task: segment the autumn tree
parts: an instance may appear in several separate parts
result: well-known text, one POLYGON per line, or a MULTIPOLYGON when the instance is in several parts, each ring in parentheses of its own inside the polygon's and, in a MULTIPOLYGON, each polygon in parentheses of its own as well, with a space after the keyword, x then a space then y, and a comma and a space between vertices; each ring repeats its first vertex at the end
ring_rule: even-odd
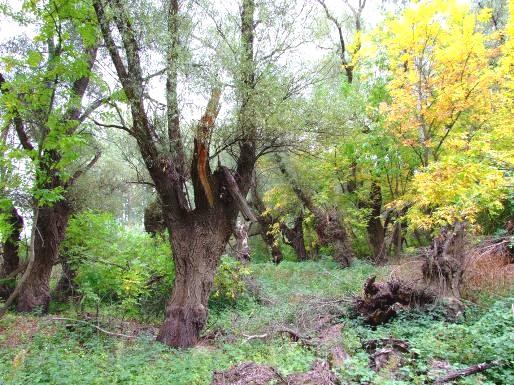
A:
POLYGON ((390 99, 380 107, 386 118, 386 127, 395 138, 418 158, 419 165, 406 200, 413 202, 408 215, 412 227, 431 229, 451 226, 458 221, 476 222, 478 213, 485 209, 492 213, 501 209, 508 182, 500 166, 502 161, 497 155, 509 156, 505 141, 512 134, 508 125, 498 127, 497 119, 504 103, 505 87, 499 86, 506 83, 498 65, 498 59, 502 52, 491 42, 496 36, 487 34, 484 25, 491 17, 491 11, 485 8, 474 14, 467 6, 453 1, 419 2, 406 10, 401 17, 387 22, 387 28, 379 33, 380 50, 384 50, 391 79, 388 84, 390 99))

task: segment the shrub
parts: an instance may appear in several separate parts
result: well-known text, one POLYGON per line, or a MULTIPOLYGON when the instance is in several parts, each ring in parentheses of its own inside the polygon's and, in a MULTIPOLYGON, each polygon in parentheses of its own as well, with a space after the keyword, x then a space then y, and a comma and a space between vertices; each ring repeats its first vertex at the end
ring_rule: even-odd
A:
MULTIPOLYGON (((165 236, 154 238, 143 232, 120 225, 110 214, 100 214, 87 211, 75 215, 70 221, 66 238, 62 245, 62 254, 66 256, 76 274, 74 281, 80 294, 81 303, 85 306, 105 304, 118 304, 122 312, 133 316, 154 316, 162 313, 173 284, 174 274, 174 267, 170 252, 170 246, 165 236)), ((219 304, 233 304, 245 291, 244 277, 249 275, 249 270, 230 257, 223 256, 214 283, 213 300, 219 304)))

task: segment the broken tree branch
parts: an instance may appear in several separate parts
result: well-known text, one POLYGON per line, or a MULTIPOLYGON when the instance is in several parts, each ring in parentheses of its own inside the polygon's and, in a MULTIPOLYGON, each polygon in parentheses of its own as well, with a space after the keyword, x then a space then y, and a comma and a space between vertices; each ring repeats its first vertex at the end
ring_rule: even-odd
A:
POLYGON ((131 339, 136 338, 136 336, 131 335, 127 335, 119 333, 112 332, 102 328, 92 323, 82 320, 68 318, 62 317, 55 317, 50 319, 53 321, 68 321, 78 323, 82 323, 92 327, 105 334, 113 336, 126 338, 131 339))
POLYGON ((464 377, 478 373, 489 369, 495 367, 503 365, 505 363, 501 360, 494 360, 494 361, 473 365, 466 368, 450 372, 444 376, 437 378, 433 383, 434 385, 438 385, 446 383, 464 377))

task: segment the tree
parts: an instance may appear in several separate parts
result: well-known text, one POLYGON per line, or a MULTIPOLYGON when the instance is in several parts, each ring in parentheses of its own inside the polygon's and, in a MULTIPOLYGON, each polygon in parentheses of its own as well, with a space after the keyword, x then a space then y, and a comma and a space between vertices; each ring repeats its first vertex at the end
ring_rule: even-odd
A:
POLYGON ((471 13, 468 8, 454 1, 433 1, 419 3, 406 10, 399 19, 389 21, 385 30, 380 31, 378 41, 387 58, 387 68, 391 77, 388 87, 390 102, 382 104, 382 110, 387 117, 387 123, 391 133, 396 136, 417 155, 422 166, 427 166, 431 160, 438 161, 444 149, 444 145, 454 131, 464 127, 473 120, 480 125, 480 115, 490 107, 489 101, 482 96, 488 93, 495 80, 490 63, 490 59, 494 53, 486 45, 487 36, 479 30, 479 21, 488 18, 487 12, 482 12, 478 15, 471 13))
POLYGON ((304 189, 302 189, 296 179, 291 175, 282 159, 277 155, 277 160, 279 167, 281 173, 291 186, 293 191, 299 200, 314 216, 315 226, 319 244, 323 246, 329 246, 333 248, 334 258, 342 267, 349 267, 354 257, 354 253, 351 244, 351 240, 341 214, 336 205, 331 205, 326 209, 315 204, 313 197, 304 189))
MULTIPOLYGON (((248 219, 255 220, 245 198, 251 186, 253 171, 258 157, 279 147, 280 134, 268 135, 265 125, 258 124, 258 119, 267 117, 258 106, 270 106, 266 88, 276 68, 268 64, 286 52, 287 48, 271 49, 269 55, 263 55, 259 62, 255 49, 256 35, 255 0, 246 0, 242 2, 239 30, 239 47, 233 46, 234 41, 229 40, 213 14, 207 16, 212 19, 223 43, 236 65, 232 68, 237 109, 235 122, 221 146, 222 150, 214 154, 219 157, 218 166, 212 172, 210 146, 215 136, 214 128, 219 111, 221 94, 220 79, 212 80, 210 95, 205 111, 193 131, 191 162, 187 162, 187 142, 181 130, 178 96, 178 73, 181 51, 186 49, 181 38, 186 14, 181 12, 178 1, 173 0, 166 3, 168 51, 166 57, 166 130, 160 130, 151 117, 145 104, 145 75, 140 54, 143 48, 131 15, 120 0, 94 0, 93 4, 102 32, 104 40, 130 109, 131 123, 120 127, 135 138, 161 204, 165 224, 169 232, 176 272, 172 294, 166 309, 166 318, 157 338, 162 342, 179 348, 195 345, 207 317, 207 304, 217 266, 233 229, 239 212, 248 219), (233 169, 221 164, 221 153, 233 158, 233 169), (117 41, 115 30, 119 33, 120 42, 117 41), (191 190, 194 199, 188 198, 191 190)), ((279 88, 277 100, 285 101, 293 95, 287 77, 279 88)), ((277 104, 272 104, 268 111, 276 108, 277 104)))
POLYGON ((505 172, 505 161, 509 162, 512 152, 507 143, 512 133, 504 113, 505 97, 508 93, 508 77, 501 70, 501 64, 507 56, 502 54, 502 45, 499 50, 494 35, 484 33, 491 15, 488 9, 482 9, 477 15, 458 2, 433 1, 419 3, 405 10, 400 19, 388 21, 387 28, 379 33, 380 45, 386 55, 387 67, 391 77, 388 87, 391 98, 381 109, 386 117, 386 127, 397 140, 417 156, 418 162, 408 193, 399 199, 400 207, 410 201, 407 215, 412 229, 436 230, 464 221, 474 225, 481 214, 495 215, 502 210, 509 183, 509 176, 505 172))
POLYGON ((21 152, 16 148, 8 149, 22 153, 18 157, 28 162, 27 170, 30 174, 30 205, 37 213, 32 220, 33 234, 38 234, 33 241, 34 256, 20 284, 17 311, 30 311, 40 307, 43 311, 48 309, 50 298, 49 285, 52 268, 57 263, 59 245, 63 239, 72 208, 67 196, 69 189, 81 175, 93 166, 99 157, 99 152, 84 162, 89 152, 85 149, 89 141, 84 123, 91 112, 104 101, 101 97, 84 107, 97 51, 97 41, 96 26, 85 2, 52 0, 43 3, 32 3, 22 17, 29 19, 34 17, 41 21, 36 37, 26 50, 3 58, 6 65, 6 72, 0 74, 1 108, 7 113, 3 115, 4 124, 16 133, 18 146, 22 148, 21 152))
POLYGON ((336 27, 338 36, 338 55, 341 66, 345 73, 347 81, 351 84, 353 82, 355 63, 355 57, 360 49, 361 42, 360 42, 362 30, 362 13, 366 4, 366 0, 358 0, 357 6, 353 6, 350 0, 344 0, 345 5, 350 9, 354 30, 354 35, 351 47, 344 35, 344 23, 335 16, 331 11, 324 0, 317 0, 322 7, 328 20, 336 27))

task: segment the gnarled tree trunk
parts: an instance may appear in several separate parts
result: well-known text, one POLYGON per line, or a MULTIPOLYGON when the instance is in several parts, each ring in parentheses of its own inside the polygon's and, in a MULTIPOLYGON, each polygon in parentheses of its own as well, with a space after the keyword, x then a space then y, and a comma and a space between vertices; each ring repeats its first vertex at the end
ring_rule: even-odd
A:
POLYGON ((273 263, 277 264, 281 262, 283 258, 282 253, 279 246, 278 241, 275 236, 273 230, 274 218, 268 213, 266 213, 266 208, 264 203, 258 192, 257 185, 257 180, 254 180, 254 184, 252 190, 252 202, 254 206, 259 213, 257 217, 258 222, 260 226, 260 232, 262 239, 267 246, 270 250, 273 263))
POLYGON ((252 98, 256 84, 256 65, 254 56, 255 0, 243 0, 241 12, 241 44, 237 92, 239 100, 238 125, 240 134, 237 143, 239 152, 234 173, 220 164, 215 172, 211 172, 209 149, 211 135, 219 109, 221 89, 214 85, 205 113, 201 118, 195 133, 192 161, 189 170, 185 162, 184 144, 181 136, 177 95, 177 54, 180 50, 179 5, 178 0, 170 0, 167 4, 168 35, 170 39, 167 55, 167 137, 157 130, 152 119, 148 115, 144 100, 146 82, 141 63, 138 37, 122 1, 105 2, 98 0, 92 0, 105 43, 129 103, 132 117, 132 126, 123 128, 135 138, 149 174, 153 181, 161 203, 164 220, 169 231, 176 271, 175 283, 171 298, 166 309, 166 319, 159 332, 158 340, 174 347, 187 347, 195 344, 207 317, 207 303, 216 269, 221 255, 232 232, 233 225, 240 211, 247 220, 256 220, 245 199, 250 187, 251 178, 257 157, 256 147, 257 129, 252 98), (194 208, 188 196, 184 181, 186 177, 191 179, 194 195, 194 208), (123 44, 121 48, 114 38, 112 21, 121 37, 123 44), (106 7, 111 9, 113 17, 107 17, 106 7), (168 145, 166 151, 162 149, 164 141, 168 145))
POLYGON ((208 301, 219 259, 224 250, 232 231, 231 225, 223 213, 214 212, 191 216, 186 223, 177 224, 170 229, 175 267, 175 280, 172 295, 166 307, 166 319, 159 332, 157 340, 169 345, 177 347, 187 347, 196 344, 207 317, 208 311, 208 301))
MULTIPOLYGON (((2 258, 3 260, 0 271, 0 279, 7 277, 14 273, 19 266, 19 245, 21 237, 21 233, 23 230, 23 219, 19 214, 16 208, 13 206, 7 214, 8 216, 8 222, 11 227, 11 232, 5 241, 2 246, 2 258)), ((0 297, 7 298, 10 294, 13 288, 7 284, 0 284, 0 297)))
POLYGON ((235 227, 233 233, 236 240, 235 258, 243 263, 248 263, 250 260, 250 250, 248 242, 248 236, 249 238, 248 232, 249 228, 247 224, 243 223, 238 223, 235 227))
POLYGON ((64 238, 68 222, 71 212, 71 208, 69 204, 65 199, 56 203, 52 206, 40 207, 36 227, 34 245, 34 263, 28 275, 21 288, 16 309, 21 312, 29 312, 40 308, 45 313, 48 309, 50 298, 50 278, 53 267, 58 261, 60 244, 64 238))

